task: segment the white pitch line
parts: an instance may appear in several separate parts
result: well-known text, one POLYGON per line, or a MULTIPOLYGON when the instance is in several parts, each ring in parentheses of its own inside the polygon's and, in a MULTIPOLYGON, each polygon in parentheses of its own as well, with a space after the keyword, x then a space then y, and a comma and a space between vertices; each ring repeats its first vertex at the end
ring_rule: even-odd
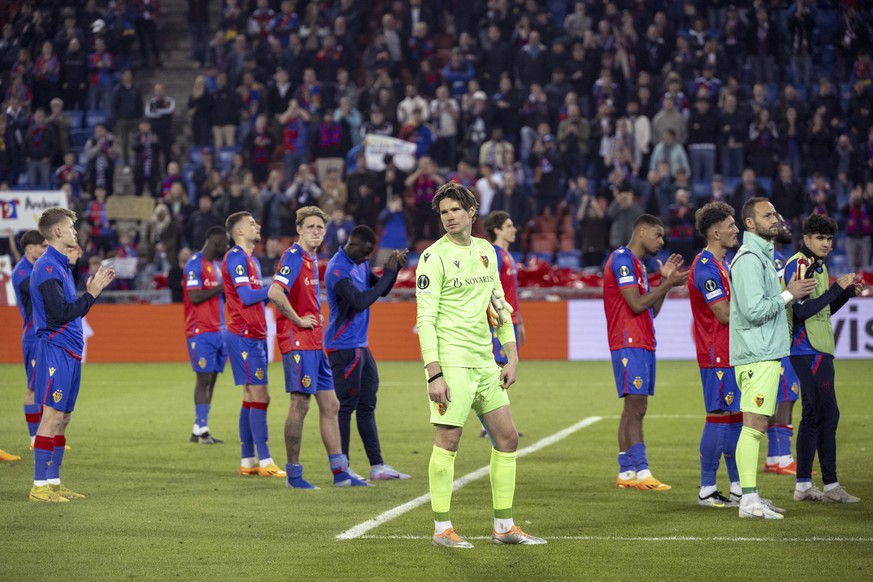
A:
MULTIPOLYGON (((335 537, 340 540, 347 540, 359 538, 369 531, 385 523, 430 501, 430 494, 426 493, 414 499, 382 513, 374 518, 361 523, 347 530, 335 537)), ((593 416, 583 420, 518 451, 517 457, 520 458, 538 451, 564 439, 572 434, 601 420, 600 416, 593 416)), ((490 467, 486 465, 458 479, 453 482, 453 491, 456 491, 470 483, 488 474, 490 467)))
MULTIPOLYGON (((859 543, 866 544, 873 543, 873 538, 869 537, 793 537, 789 538, 767 537, 738 537, 718 536, 712 537, 690 536, 663 536, 657 537, 613 536, 554 536, 545 539, 552 541, 556 540, 571 541, 611 541, 634 542, 725 542, 748 543, 784 543, 788 542, 807 543, 859 543)), ((382 540, 430 540, 431 536, 409 535, 361 535, 359 539, 382 540)), ((464 536, 469 540, 489 540, 491 536, 464 536)))

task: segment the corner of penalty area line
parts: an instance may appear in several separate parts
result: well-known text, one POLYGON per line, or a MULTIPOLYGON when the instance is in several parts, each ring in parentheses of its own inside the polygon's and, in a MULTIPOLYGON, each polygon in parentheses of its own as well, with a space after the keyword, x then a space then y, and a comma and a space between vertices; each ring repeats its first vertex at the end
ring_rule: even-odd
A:
MULTIPOLYGON (((429 502, 431 498, 429 492, 418 497, 388 510, 341 533, 336 536, 337 540, 351 540, 360 538, 373 529, 429 502)), ((598 422, 604 418, 600 416, 591 416, 519 450, 516 457, 520 458, 535 453, 568 437, 578 431, 598 422)), ((453 486, 453 491, 457 491, 468 484, 487 475, 490 467, 487 465, 475 470, 454 481, 453 486)))

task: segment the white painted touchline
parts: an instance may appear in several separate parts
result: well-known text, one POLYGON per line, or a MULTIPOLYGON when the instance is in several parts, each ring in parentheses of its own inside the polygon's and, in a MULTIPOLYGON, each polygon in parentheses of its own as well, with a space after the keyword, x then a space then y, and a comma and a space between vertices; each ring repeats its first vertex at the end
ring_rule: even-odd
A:
MULTIPOLYGON (((618 541, 641 542, 727 542, 750 543, 784 543, 788 542, 807 543, 873 543, 873 537, 829 537, 825 536, 809 537, 790 537, 786 538, 770 537, 740 537, 718 536, 712 537, 690 536, 661 536, 657 537, 613 536, 553 536, 545 539, 552 540, 579 541, 618 541)), ((359 539, 384 540, 430 540, 432 536, 410 535, 362 535, 359 539)), ((468 540, 490 540, 491 536, 463 536, 468 540)))
MULTIPOLYGON (((386 511, 371 519, 357 525, 335 537, 340 540, 347 540, 359 538, 369 531, 430 501, 430 494, 426 493, 412 500, 386 511)), ((585 419, 552 435, 544 438, 518 451, 517 459, 536 452, 566 438, 572 434, 601 420, 601 416, 593 416, 585 419)), ((453 481, 453 491, 456 491, 474 481, 489 474, 489 464, 453 481)))

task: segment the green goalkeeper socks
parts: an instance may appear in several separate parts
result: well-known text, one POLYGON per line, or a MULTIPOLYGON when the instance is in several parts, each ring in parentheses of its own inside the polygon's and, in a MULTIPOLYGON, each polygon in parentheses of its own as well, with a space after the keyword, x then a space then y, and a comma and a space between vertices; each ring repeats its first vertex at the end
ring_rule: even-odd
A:
POLYGON ((454 463, 456 452, 449 451, 434 445, 429 465, 429 483, 432 509, 435 521, 448 521, 451 501, 454 470, 454 463))
POLYGON ((756 491, 756 480, 760 443, 763 433, 752 428, 743 426, 736 448, 735 458, 743 493, 751 493, 756 491))
POLYGON ((516 452, 501 452, 492 448, 490 464, 490 478, 495 518, 511 518, 516 476, 516 452))

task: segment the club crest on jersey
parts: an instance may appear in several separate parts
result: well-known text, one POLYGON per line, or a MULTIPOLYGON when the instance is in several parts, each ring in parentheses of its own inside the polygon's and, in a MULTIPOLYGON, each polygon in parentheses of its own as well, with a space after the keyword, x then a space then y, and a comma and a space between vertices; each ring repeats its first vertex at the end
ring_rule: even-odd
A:
POLYGON ((637 390, 641 389, 641 388, 643 384, 642 378, 640 376, 636 376, 633 382, 633 384, 637 390))
POLYGON ((304 388, 308 388, 311 384, 311 378, 308 374, 302 377, 301 383, 304 388))
POLYGON ((241 355, 244 361, 247 360, 248 352, 241 352, 241 355))
POLYGON ((417 287, 420 289, 426 289, 428 288, 430 283, 429 278, 425 275, 420 275, 417 280, 417 287))
POLYGON ((51 367, 50 366, 49 371, 50 376, 51 378, 54 374, 56 370, 55 368, 51 367))
POLYGON ((725 404, 730 407, 734 400, 734 393, 732 392, 728 392, 724 397, 725 404))
POLYGON ((756 406, 760 408, 764 404, 765 400, 764 395, 762 394, 757 394, 754 399, 756 406))
POLYGON ((264 376, 264 372, 262 368, 257 368, 255 372, 255 377, 259 380, 263 380, 264 376))
POLYGON ((442 416, 446 413, 447 409, 447 404, 445 403, 435 403, 439 415, 442 416))
POLYGON ((720 370, 716 372, 717 378, 721 381, 723 377, 724 373, 724 372, 720 370))
POLYGON ((480 253, 479 257, 485 268, 487 269, 489 265, 489 260, 488 256, 482 253, 480 253))
POLYGON ((237 265, 235 268, 235 272, 236 274, 241 276, 245 275, 245 268, 241 265, 237 265))
POLYGON ((203 357, 202 357, 198 359, 198 365, 201 369, 206 367, 206 359, 203 357))
POLYGON ((62 390, 58 389, 53 392, 52 397, 54 402, 56 403, 60 402, 63 397, 62 390))

